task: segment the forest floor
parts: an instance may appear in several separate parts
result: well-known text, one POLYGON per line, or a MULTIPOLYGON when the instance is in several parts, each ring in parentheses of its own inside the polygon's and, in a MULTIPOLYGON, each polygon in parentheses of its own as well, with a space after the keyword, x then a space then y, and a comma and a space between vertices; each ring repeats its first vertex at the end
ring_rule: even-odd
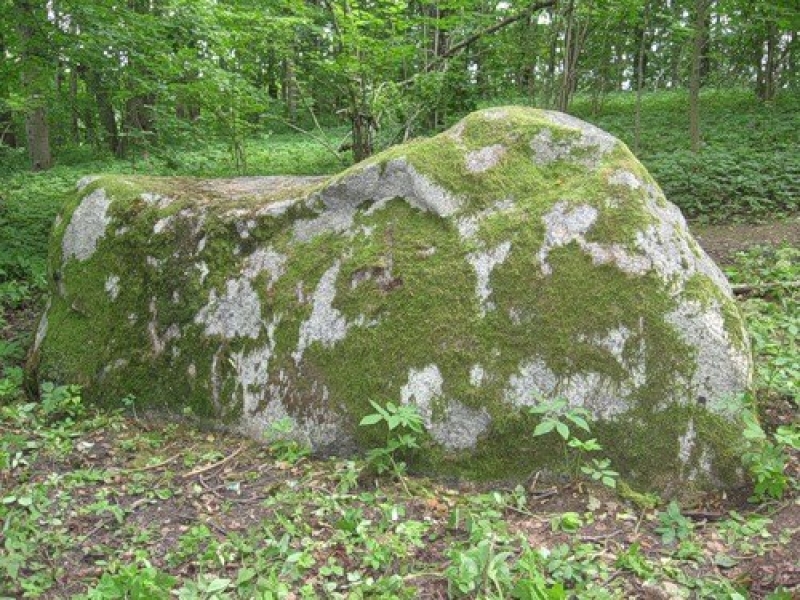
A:
POLYGON ((718 264, 723 266, 732 264, 735 254, 759 245, 776 246, 785 243, 795 247, 800 247, 800 215, 780 220, 755 224, 751 223, 705 225, 701 224, 690 224, 690 228, 698 241, 704 249, 718 264))
MULTIPOLYGON (((0 597, 68 598, 94 591, 93 598, 124 598, 130 589, 141 589, 139 598, 166 598, 179 585, 181 598, 503 598, 527 581, 542 594, 512 597, 562 598, 557 582, 563 582, 567 595, 583 598, 793 598, 800 593, 800 499, 796 485, 782 499, 748 503, 748 489, 732 495, 709 494, 673 513, 663 501, 576 481, 544 485, 534 473, 525 486, 491 487, 413 477, 375 478, 361 462, 341 459, 313 460, 300 448, 284 442, 261 444, 189 423, 166 424, 136 413, 133 399, 124 413, 97 413, 79 403, 77 390, 55 390, 38 408, 23 404, 4 406, 0 392, 0 440, 7 444, 12 468, 0 470, 0 500, 8 511, 0 523, 0 597)), ((756 245, 800 247, 800 219, 764 223, 691 227, 703 247, 720 265, 732 265, 736 253, 756 245)), ((761 413, 767 432, 796 421, 796 408, 790 398, 774 395, 761 413)), ((34 310, 22 308, 6 317, 10 328, 32 330, 34 310)), ((786 475, 800 478, 798 452, 790 452, 786 475)))

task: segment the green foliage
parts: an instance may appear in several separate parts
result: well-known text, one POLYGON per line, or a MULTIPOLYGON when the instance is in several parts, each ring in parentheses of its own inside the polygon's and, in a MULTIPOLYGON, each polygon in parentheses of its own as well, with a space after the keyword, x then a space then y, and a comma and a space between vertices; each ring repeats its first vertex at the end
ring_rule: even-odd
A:
MULTIPOLYGON (((642 103, 642 142, 637 155, 663 190, 668 200, 678 205, 688 216, 714 222, 724 222, 736 219, 755 219, 796 213, 800 176, 800 157, 796 151, 796 133, 798 126, 798 97, 784 96, 772 104, 763 105, 746 89, 725 89, 704 91, 702 104, 705 145, 698 154, 689 151, 686 95, 682 92, 662 92, 644 95, 642 103)), ((574 112, 612 133, 633 147, 632 123, 635 99, 629 94, 617 94, 608 98, 600 114, 592 114, 591 104, 581 99, 574 104, 574 112)))
POLYGON ((748 449, 743 455, 742 459, 754 482, 754 500, 761 501, 767 498, 781 498, 792 483, 797 484, 785 473, 788 460, 787 449, 800 450, 800 429, 796 425, 779 427, 771 439, 764 431, 754 416, 746 412, 745 417, 745 427, 743 434, 750 444, 748 449))
POLYGON ((483 539, 475 546, 466 550, 454 550, 450 556, 451 564, 445 572, 451 597, 459 597, 467 595, 488 596, 496 595, 502 597, 503 591, 511 586, 511 571, 508 563, 511 553, 497 550, 491 540, 483 539))
POLYGON ((289 417, 285 417, 270 425, 269 429, 265 435, 268 444, 275 457, 279 460, 290 464, 294 464, 311 454, 311 449, 308 445, 303 443, 292 437, 294 429, 294 421, 289 417))
POLYGON ((414 404, 405 404, 397 405, 388 401, 385 406, 369 401, 376 412, 366 415, 360 422, 360 426, 386 426, 386 442, 384 446, 371 449, 367 454, 367 460, 376 470, 379 475, 388 472, 401 479, 406 473, 407 466, 405 462, 414 450, 419 448, 419 437, 424 431, 422 418, 414 404))
POLYGON ((593 459, 588 463, 587 453, 601 451, 603 447, 593 438, 584 441, 574 436, 574 429, 570 429, 570 425, 587 433, 592 432, 588 420, 590 413, 585 409, 577 407, 568 407, 566 401, 562 399, 557 399, 550 401, 543 401, 539 404, 529 409, 530 413, 541 418, 533 433, 534 437, 546 435, 554 431, 560 436, 566 459, 570 450, 577 456, 571 461, 574 465, 574 474, 581 472, 589 476, 591 480, 600 482, 608 487, 616 488, 619 473, 611 469, 611 461, 607 459, 593 459))
POLYGON ((779 397, 786 397, 800 408, 800 286, 800 248, 784 245, 773 249, 755 248, 745 253, 740 253, 735 266, 727 269, 727 273, 734 283, 743 283, 752 287, 754 293, 741 304, 748 321, 748 327, 756 361, 756 384, 759 389, 759 397, 766 401, 779 397))
POLYGON ((659 526, 654 530, 661 535, 662 542, 669 545, 689 540, 693 532, 694 525, 689 519, 682 515, 678 504, 674 501, 671 501, 666 510, 658 513, 659 526))
POLYGON ((166 600, 171 597, 171 591, 177 581, 175 577, 159 571, 145 561, 144 564, 132 564, 120 566, 112 573, 104 573, 97 586, 88 591, 85 597, 88 600, 166 600))

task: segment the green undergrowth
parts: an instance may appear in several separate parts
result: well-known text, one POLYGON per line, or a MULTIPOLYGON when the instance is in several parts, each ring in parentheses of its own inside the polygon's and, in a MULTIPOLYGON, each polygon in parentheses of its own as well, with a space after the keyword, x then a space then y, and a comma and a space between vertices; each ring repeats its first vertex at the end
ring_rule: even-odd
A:
MULTIPOLYGON (((365 462, 354 460, 311 461, 301 447, 281 441, 279 426, 266 447, 184 424, 166 425, 137 417, 134 398, 129 398, 130 414, 102 411, 84 405, 78 387, 44 387, 42 402, 34 405, 18 398, 18 382, 13 375, 0 386, 0 516, 4 525, 0 557, 0 597, 100 599, 163 599, 416 598, 627 598, 644 588, 670 588, 683 597, 739 600, 748 597, 747 563, 785 545, 793 532, 776 526, 780 513, 767 507, 726 512, 712 524, 698 519, 674 503, 639 506, 622 501, 606 486, 564 487, 559 494, 534 482, 513 488, 485 489, 449 485, 407 476, 394 459, 403 442, 368 460, 386 461, 397 480, 375 478, 365 462)), ((413 417, 375 406, 378 417, 364 420, 367 427, 384 422, 397 428, 397 439, 415 431, 413 417)), ((775 600, 791 597, 778 588, 769 597, 775 600)), ((601 477, 615 477, 608 468, 601 477)))

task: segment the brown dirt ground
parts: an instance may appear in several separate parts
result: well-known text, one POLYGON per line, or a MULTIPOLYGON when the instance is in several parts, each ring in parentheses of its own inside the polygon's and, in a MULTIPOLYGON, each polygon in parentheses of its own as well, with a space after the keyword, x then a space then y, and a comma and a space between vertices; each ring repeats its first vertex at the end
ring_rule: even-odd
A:
POLYGON ((690 224, 690 229, 704 250, 720 265, 727 265, 732 263, 736 253, 758 245, 777 246, 785 243, 800 248, 800 215, 782 221, 759 224, 704 225, 700 224, 690 224))

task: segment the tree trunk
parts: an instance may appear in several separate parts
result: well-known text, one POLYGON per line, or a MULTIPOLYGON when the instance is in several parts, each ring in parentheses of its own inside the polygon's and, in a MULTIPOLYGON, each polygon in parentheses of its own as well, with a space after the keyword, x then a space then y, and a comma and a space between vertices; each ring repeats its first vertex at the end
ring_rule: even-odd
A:
POLYGON ((707 22, 706 15, 711 0, 695 0, 694 33, 689 92, 689 111, 690 129, 691 151, 695 153, 699 152, 701 144, 700 108, 700 91, 702 79, 703 52, 706 34, 704 30, 707 22))
POLYGON ((284 99, 287 109, 287 116, 290 123, 295 123, 297 120, 298 94, 296 76, 294 62, 291 57, 287 57, 284 61, 284 84, 283 88, 284 94, 284 99))
POLYGON ((762 101, 773 101, 776 91, 776 68, 777 64, 776 55, 776 48, 778 41, 778 33, 776 23, 771 19, 767 25, 767 31, 765 44, 766 48, 766 55, 760 60, 764 67, 759 68, 762 74, 759 96, 762 101))
POLYGON ((47 77, 43 73, 45 65, 39 47, 43 42, 39 33, 47 24, 45 16, 37 5, 29 0, 18 0, 16 4, 19 18, 17 28, 21 43, 20 55, 22 67, 21 79, 22 87, 28 102, 28 107, 25 118, 25 129, 28 153, 30 158, 32 171, 51 169, 53 163, 50 144, 49 127, 47 118, 45 94, 47 77), (40 53, 35 55, 34 49, 40 53))
POLYGON ((642 93, 644 85, 646 57, 647 37, 649 11, 649 7, 645 3, 642 26, 639 32, 639 44, 636 69, 636 92, 635 115, 634 140, 634 154, 638 155, 640 148, 641 126, 641 109, 642 93))
POLYGON ((88 69, 86 75, 86 81, 88 86, 95 98, 100 122, 105 132, 107 145, 110 151, 116 156, 120 156, 123 150, 120 138, 116 115, 111 98, 111 93, 107 85, 103 81, 101 75, 92 69, 88 69))
MULTIPOLYGON (((53 165, 49 136, 49 129, 46 111, 43 105, 39 105, 27 113, 25 125, 28 149, 32 170, 37 171, 50 169, 53 165)), ((34 96, 30 98, 37 102, 43 102, 40 98, 34 96)))
POLYGON ((372 155, 373 151, 373 132, 374 122, 371 116, 363 111, 356 111, 352 117, 352 131, 353 143, 352 148, 354 161, 359 162, 372 155))
POLYGON ((573 36, 574 38, 574 0, 570 0, 565 12, 566 20, 566 25, 564 46, 562 60, 562 82, 557 106, 558 110, 565 112, 568 110, 572 73, 571 75, 573 36))

